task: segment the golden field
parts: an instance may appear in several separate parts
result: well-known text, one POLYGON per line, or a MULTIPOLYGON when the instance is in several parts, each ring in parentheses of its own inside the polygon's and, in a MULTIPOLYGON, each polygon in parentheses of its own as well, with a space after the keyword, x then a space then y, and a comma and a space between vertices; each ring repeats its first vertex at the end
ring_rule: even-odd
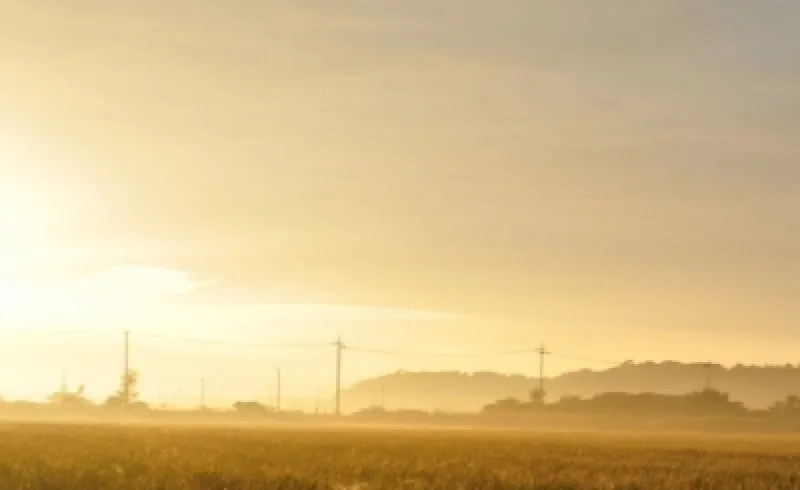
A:
POLYGON ((31 424, 0 427, 0 488, 38 490, 150 489, 197 490, 319 489, 660 489, 800 489, 800 443, 786 438, 755 439, 690 436, 676 437, 637 435, 622 436, 541 434, 512 432, 424 431, 386 431, 339 428, 322 430, 64 426, 31 424))

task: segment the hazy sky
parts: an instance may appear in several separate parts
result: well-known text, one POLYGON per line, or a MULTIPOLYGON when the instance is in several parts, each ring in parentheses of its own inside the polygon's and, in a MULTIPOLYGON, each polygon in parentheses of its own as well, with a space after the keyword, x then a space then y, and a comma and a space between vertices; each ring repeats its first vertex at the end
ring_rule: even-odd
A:
MULTIPOLYGON (((296 340, 328 342, 340 333, 353 343, 429 350, 526 348, 545 340, 562 352, 609 359, 663 358, 762 362, 791 360, 800 347, 796 326, 800 317, 800 3, 790 0, 619 1, 445 0, 436 1, 208 0, 0 0, 0 294, 0 323, 17 328, 76 328, 91 324, 116 333, 123 328, 266 341, 296 340)), ((532 359, 450 363, 451 367, 531 372, 532 359)), ((400 367, 397 359, 383 359, 348 372, 351 377, 400 367)), ((45 377, 63 369, 36 359, 30 366, 45 377)))

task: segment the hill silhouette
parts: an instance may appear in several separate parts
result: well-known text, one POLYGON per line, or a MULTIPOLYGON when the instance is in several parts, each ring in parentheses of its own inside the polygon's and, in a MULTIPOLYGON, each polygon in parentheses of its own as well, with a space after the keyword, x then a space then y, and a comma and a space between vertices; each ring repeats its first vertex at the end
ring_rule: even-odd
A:
MULTIPOLYGON (((432 411, 470 412, 479 411, 486 405, 510 397, 527 400, 531 391, 538 383, 538 378, 489 372, 464 373, 460 372, 398 372, 360 382, 345 391, 343 395, 344 410, 352 411, 384 403, 388 409, 420 409, 432 411)), ((703 389, 708 381, 709 369, 705 363, 685 363, 666 361, 637 363, 629 362, 600 371, 586 369, 563 374, 546 380, 547 401, 554 402, 565 396, 588 398, 605 393, 653 393, 669 395, 679 395, 703 389)), ((713 364, 710 368, 710 382, 715 389, 729 394, 731 401, 741 402, 749 409, 763 409, 788 396, 800 393, 800 365, 761 366, 749 365, 724 366, 713 364)))

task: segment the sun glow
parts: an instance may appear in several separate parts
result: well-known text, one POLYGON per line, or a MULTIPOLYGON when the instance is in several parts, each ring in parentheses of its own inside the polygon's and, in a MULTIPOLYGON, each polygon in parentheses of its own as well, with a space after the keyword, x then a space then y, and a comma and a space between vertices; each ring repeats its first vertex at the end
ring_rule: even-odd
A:
POLYGON ((52 245, 48 239, 50 227, 53 226, 53 214, 40 193, 21 184, 19 180, 10 179, 0 172, 0 320, 7 323, 19 324, 27 312, 44 311, 48 305, 39 301, 40 293, 34 283, 25 280, 25 265, 32 263, 52 245))
POLYGON ((46 282, 0 281, 0 327, 3 323, 29 327, 40 326, 51 328, 58 326, 77 324, 87 327, 126 321, 152 321, 162 314, 162 300, 167 300, 171 297, 189 293, 202 285, 193 281, 183 272, 140 266, 128 266, 105 269, 92 274, 63 280, 46 282))
POLYGON ((161 268, 133 265, 107 268, 70 277, 50 277, 47 272, 54 263, 63 271, 81 263, 81 259, 73 253, 84 244, 70 242, 68 230, 75 217, 73 208, 53 180, 35 179, 33 170, 40 161, 30 151, 21 151, 22 145, 0 139, 0 327, 27 328, 54 328, 73 324, 90 325, 127 320, 156 312, 162 299, 190 292, 198 286, 184 273, 161 268))
POLYGON ((47 237, 55 223, 55 207, 47 205, 47 199, 34 190, 29 190, 9 180, 0 181, 0 274, 9 269, 13 269, 43 245, 48 243, 47 237))

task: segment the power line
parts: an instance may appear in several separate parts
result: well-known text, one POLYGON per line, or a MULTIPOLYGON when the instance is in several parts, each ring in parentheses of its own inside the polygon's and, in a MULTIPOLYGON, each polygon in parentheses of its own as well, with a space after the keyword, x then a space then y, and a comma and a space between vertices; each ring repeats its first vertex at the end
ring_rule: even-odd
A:
MULTIPOLYGON (((174 342, 254 348, 295 348, 303 349, 335 346, 335 413, 339 416, 342 412, 342 359, 344 350, 378 355, 408 357, 468 358, 510 356, 529 354, 539 354, 539 391, 544 397, 544 359, 547 354, 560 358, 583 362, 611 365, 623 364, 617 361, 578 356, 548 351, 543 344, 537 348, 528 348, 494 351, 450 352, 440 352, 416 350, 387 349, 364 346, 345 346, 340 337, 333 343, 297 342, 249 342, 219 339, 167 335, 149 332, 137 332, 138 337, 174 342)), ((135 374, 129 368, 129 338, 131 334, 127 329, 124 333, 124 360, 121 396, 123 404, 128 405, 133 401, 135 394, 132 389, 135 383, 135 374)), ((20 329, 16 331, 28 334, 60 335, 75 336, 92 336, 109 335, 110 332, 63 330, 59 331, 31 330, 20 329)), ((276 368, 276 410, 281 411, 281 377, 280 368, 276 368)), ((205 406, 205 380, 201 380, 201 407, 205 406)), ((385 395, 382 391, 381 400, 383 405, 385 395)))
POLYGON ((36 328, 0 327, 0 332, 5 333, 51 336, 99 336, 115 337, 118 335, 118 331, 103 331, 81 330, 45 330, 36 328))
POLYGON ((248 342, 214 339, 191 337, 184 337, 170 336, 161 334, 149 333, 136 333, 139 336, 153 339, 192 343, 215 345, 223 345, 243 347, 268 348, 300 348, 323 347, 330 345, 323 343, 274 343, 248 342))
MULTIPOLYGON (((330 344, 325 343, 313 343, 307 342, 285 343, 250 342, 203 338, 197 337, 186 337, 166 335, 157 333, 128 330, 131 334, 141 338, 145 338, 174 341, 179 342, 250 347, 296 348, 323 347, 330 344)), ((109 337, 118 335, 118 331, 72 330, 49 330, 34 328, 29 329, 17 327, 0 327, 0 333, 15 333, 31 335, 52 336, 102 336, 109 337)))
MULTIPOLYGON (((525 354, 540 354, 541 347, 502 351, 444 352, 421 351, 407 350, 385 349, 374 348, 359 346, 348 346, 348 350, 367 353, 403 357, 449 357, 453 358, 478 357, 490 357, 509 356, 525 354)), ((622 364, 627 361, 616 361, 612 360, 579 356, 556 352, 548 351, 545 353, 555 357, 570 360, 598 364, 603 364, 612 366, 622 364)))
POLYGON ((486 357, 524 354, 537 352, 537 349, 528 349, 504 351, 480 352, 441 352, 419 351, 406 350, 382 349, 358 346, 348 346, 348 350, 352 351, 377 354, 406 357, 486 357))
POLYGON ((589 363, 610 365, 611 366, 624 364, 627 361, 616 361, 604 359, 593 358, 577 356, 572 355, 553 352, 549 352, 552 356, 564 359, 589 363))
MULTIPOLYGON (((175 336, 149 332, 133 332, 137 337, 169 341, 200 344, 260 348, 315 348, 328 347, 330 343, 308 342, 249 342, 195 337, 175 336)), ((355 345, 348 345, 347 350, 357 352, 403 357, 483 357, 506 356, 538 353, 540 348, 527 348, 511 350, 490 351, 454 352, 445 352, 375 348, 355 345)), ((50 330, 15 328, 2 328, 0 332, 9 332, 33 335, 86 336, 117 336, 118 332, 111 332, 80 330, 50 330)), ((615 365, 625 363, 621 361, 579 356, 557 352, 549 352, 552 356, 565 359, 598 364, 615 365)))

